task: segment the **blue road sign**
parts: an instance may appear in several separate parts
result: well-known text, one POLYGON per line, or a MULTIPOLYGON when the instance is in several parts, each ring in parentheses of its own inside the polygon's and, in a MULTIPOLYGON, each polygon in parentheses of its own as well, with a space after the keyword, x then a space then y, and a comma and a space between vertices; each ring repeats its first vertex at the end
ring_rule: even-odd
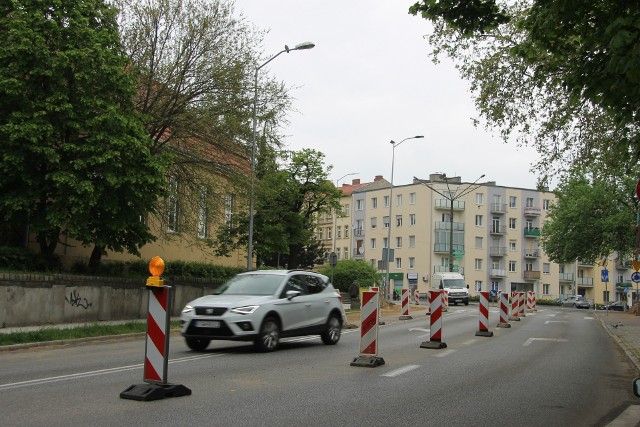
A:
POLYGON ((640 283, 640 273, 636 271, 637 272, 632 273, 631 278, 631 280, 635 283, 640 283))
POLYGON ((608 272, 609 274, 608 270, 604 269, 601 272, 601 281, 607 283, 605 282, 609 282, 609 277, 608 272))

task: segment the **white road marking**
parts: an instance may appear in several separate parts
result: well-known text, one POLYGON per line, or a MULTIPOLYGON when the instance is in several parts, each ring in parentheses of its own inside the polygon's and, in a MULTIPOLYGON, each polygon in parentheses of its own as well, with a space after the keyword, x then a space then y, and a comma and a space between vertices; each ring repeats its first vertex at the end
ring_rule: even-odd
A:
POLYGON ((522 345, 525 346, 529 346, 532 342, 537 341, 548 341, 561 342, 565 342, 569 341, 567 339, 555 338, 530 338, 522 345))
POLYGON ((551 321, 547 320, 549 321, 545 321, 545 324, 554 323, 568 323, 568 321, 554 321, 556 320, 551 321))
POLYGON ((426 328, 410 328, 409 331, 417 331, 426 332, 430 332, 430 329, 426 328))
POLYGON ((458 350, 453 349, 450 349, 439 352, 436 354, 434 354, 434 357, 444 357, 453 353, 457 351, 458 350))
POLYGON ((390 377, 395 377, 405 373, 416 369, 420 367, 420 365, 408 365, 403 367, 402 367, 389 372, 381 375, 381 376, 390 377))
POLYGON ((586 320, 594 320, 594 317, 587 316, 583 318, 586 320))

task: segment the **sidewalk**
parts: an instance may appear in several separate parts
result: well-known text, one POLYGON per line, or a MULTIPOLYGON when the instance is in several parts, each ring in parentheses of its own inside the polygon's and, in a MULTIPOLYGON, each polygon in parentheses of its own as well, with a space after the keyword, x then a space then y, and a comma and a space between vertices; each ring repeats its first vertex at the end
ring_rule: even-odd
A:
POLYGON ((640 317, 634 314, 629 312, 611 311, 595 310, 595 317, 600 321, 602 325, 612 338, 616 341, 639 372, 640 374, 640 317))

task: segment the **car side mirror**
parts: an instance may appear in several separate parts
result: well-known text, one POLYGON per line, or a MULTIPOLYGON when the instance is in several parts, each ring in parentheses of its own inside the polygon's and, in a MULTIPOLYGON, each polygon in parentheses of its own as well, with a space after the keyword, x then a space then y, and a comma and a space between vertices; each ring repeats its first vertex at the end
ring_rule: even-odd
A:
POLYGON ((633 379, 633 392, 636 397, 640 397, 640 377, 633 379))
POLYGON ((290 290, 286 292, 286 297, 288 300, 292 300, 295 297, 300 295, 301 293, 300 291, 290 290))

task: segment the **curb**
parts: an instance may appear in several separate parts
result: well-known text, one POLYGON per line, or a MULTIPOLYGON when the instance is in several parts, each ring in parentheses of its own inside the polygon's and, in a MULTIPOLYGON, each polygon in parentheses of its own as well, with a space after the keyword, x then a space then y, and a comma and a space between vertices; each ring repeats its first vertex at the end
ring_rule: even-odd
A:
POLYGON ((609 327, 605 324, 603 319, 598 316, 598 320, 609 336, 613 338, 625 355, 629 360, 636 368, 640 373, 640 361, 635 355, 629 345, 623 340, 611 331, 609 327))

